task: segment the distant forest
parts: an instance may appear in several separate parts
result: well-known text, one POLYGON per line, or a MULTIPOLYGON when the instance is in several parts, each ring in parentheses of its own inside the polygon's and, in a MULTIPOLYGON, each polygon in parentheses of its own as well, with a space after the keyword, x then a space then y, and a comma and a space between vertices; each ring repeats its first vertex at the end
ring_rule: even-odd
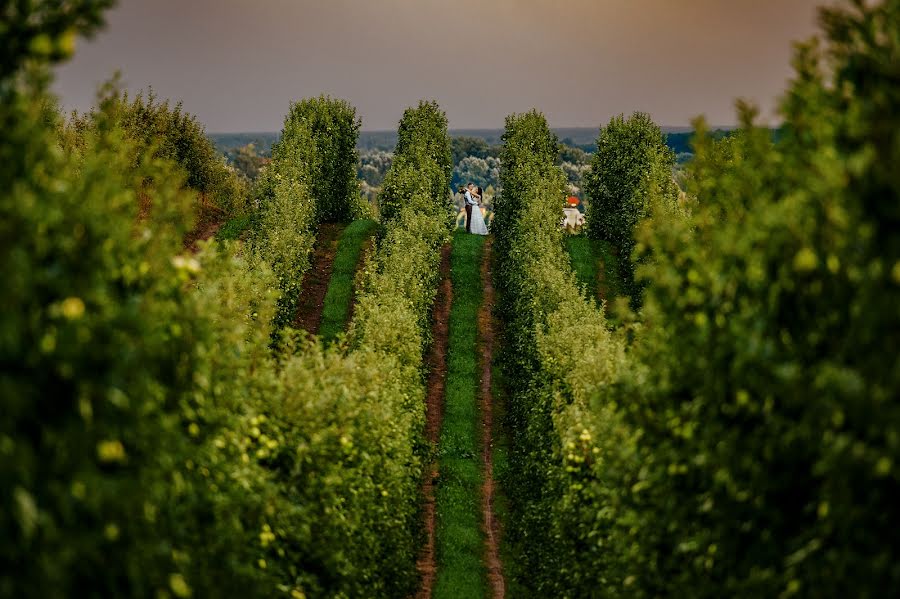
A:
MULTIPOLYGON (((484 187, 489 198, 500 191, 500 155, 502 129, 458 129, 450 131, 453 169, 450 183, 454 190, 470 180, 484 187)), ((218 150, 237 171, 252 182, 270 158, 273 145, 281 134, 273 132, 210 134, 209 137, 218 150)), ((396 132, 370 131, 361 133, 358 140, 359 160, 357 171, 363 196, 372 201, 377 197, 384 178, 392 163, 397 137, 396 132)), ((596 151, 596 139, 600 129, 584 127, 580 128, 558 128, 553 131, 560 140, 557 164, 566 175, 569 195, 582 198, 582 177, 590 168, 591 154, 596 151)), ((663 128, 667 144, 676 156, 676 177, 693 155, 691 146, 692 130, 688 128, 663 128)), ((717 138, 729 135, 731 130, 719 128, 712 133, 717 138)))
MULTIPOLYGON (((259 153, 267 156, 278 137, 278 132, 253 132, 249 133, 227 133, 209 134, 209 137, 222 154, 253 142, 259 153)), ((591 153, 597 148, 595 144, 599 129, 588 127, 560 128, 554 129, 562 144, 591 153)), ((396 131, 362 131, 359 138, 358 148, 363 151, 392 151, 396 143, 397 135, 396 131)), ((667 137, 667 144, 678 155, 691 153, 690 142, 693 132, 690 128, 682 127, 662 128, 667 137)), ((457 129, 449 131, 452 137, 464 137, 480 139, 492 146, 500 146, 503 129, 457 129)), ((723 136, 727 134, 728 129, 716 129, 717 134, 723 136)))

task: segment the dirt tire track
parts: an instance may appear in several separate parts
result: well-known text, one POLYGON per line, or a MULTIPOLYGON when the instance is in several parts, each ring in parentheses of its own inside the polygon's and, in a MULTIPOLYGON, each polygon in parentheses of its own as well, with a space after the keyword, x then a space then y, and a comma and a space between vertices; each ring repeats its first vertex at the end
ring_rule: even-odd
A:
POLYGON ((294 327, 312 334, 317 334, 321 324, 324 301, 331 277, 339 240, 345 226, 336 224, 324 224, 320 226, 311 262, 311 266, 303 276, 297 310, 294 322, 294 327))
POLYGON ((494 504, 495 482, 493 476, 493 446, 494 432, 492 378, 493 354, 495 339, 495 329, 493 319, 493 311, 495 295, 492 279, 492 239, 488 238, 484 245, 481 268, 481 276, 483 288, 483 299, 478 316, 478 322, 481 374, 480 399, 482 436, 481 441, 483 472, 482 499, 483 530, 485 535, 485 561, 490 591, 492 599, 503 599, 505 595, 505 585, 499 548, 501 531, 499 522, 494 513, 494 504))
MULTIPOLYGON (((193 229, 185 234, 183 241, 184 249, 195 254, 199 251, 198 242, 206 241, 215 236, 218 231, 227 221, 226 213, 212 203, 206 195, 201 193, 198 198, 197 219, 193 229)), ((142 193, 141 198, 140 220, 147 217, 153 201, 142 193)))
MULTIPOLYGON (((447 356, 449 329, 449 319, 453 293, 451 280, 450 265, 451 245, 446 243, 441 250, 440 279, 432 313, 433 331, 433 338, 427 359, 429 370, 427 382, 426 411, 426 439, 434 451, 439 441, 443 414, 447 372, 447 356)), ((423 483, 423 496, 424 502, 423 517, 426 540, 416 565, 421 578, 419 590, 416 595, 416 599, 430 599, 436 579, 435 536, 436 514, 435 489, 439 473, 436 452, 435 450, 431 463, 427 466, 423 483)))
POLYGON ((196 254, 199 250, 198 244, 203 241, 207 241, 215 236, 220 228, 223 226, 225 221, 211 221, 203 223, 195 229, 187 234, 183 241, 183 247, 191 253, 196 254))

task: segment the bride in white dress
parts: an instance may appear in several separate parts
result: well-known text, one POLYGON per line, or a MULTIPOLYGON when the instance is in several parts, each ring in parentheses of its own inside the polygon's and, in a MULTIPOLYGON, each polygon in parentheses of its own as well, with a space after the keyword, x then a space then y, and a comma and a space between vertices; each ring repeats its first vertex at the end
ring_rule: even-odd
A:
POLYGON ((470 231, 472 234, 483 235, 488 235, 488 230, 483 217, 480 203, 483 192, 482 188, 478 186, 476 193, 473 195, 478 203, 472 207, 471 218, 470 231))

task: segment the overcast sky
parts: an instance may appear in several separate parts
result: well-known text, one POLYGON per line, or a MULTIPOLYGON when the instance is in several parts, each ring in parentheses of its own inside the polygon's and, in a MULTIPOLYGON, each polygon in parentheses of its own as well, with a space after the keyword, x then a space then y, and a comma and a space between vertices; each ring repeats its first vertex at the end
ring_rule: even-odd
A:
POLYGON ((734 124, 734 98, 751 98, 769 116, 790 75, 791 42, 814 34, 818 0, 122 0, 108 16, 108 27, 91 42, 81 41, 75 59, 59 69, 56 89, 67 108, 87 109, 93 102, 97 86, 119 68, 132 91, 151 85, 160 96, 183 100, 185 108, 198 116, 210 132, 279 131, 290 100, 326 93, 349 100, 360 112, 365 130, 394 129, 404 109, 421 98, 436 99, 448 114, 451 128, 501 128, 505 115, 536 107, 546 114, 552 126, 598 126, 617 113, 647 110, 663 126, 681 126, 700 113, 715 125, 734 124))

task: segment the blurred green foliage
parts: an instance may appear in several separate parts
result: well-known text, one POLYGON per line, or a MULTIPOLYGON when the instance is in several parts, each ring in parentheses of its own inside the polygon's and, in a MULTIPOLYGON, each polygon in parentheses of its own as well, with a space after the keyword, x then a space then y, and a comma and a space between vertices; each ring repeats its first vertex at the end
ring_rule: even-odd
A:
POLYGON ((270 161, 270 157, 260 151, 255 143, 251 142, 249 143, 229 150, 224 153, 226 159, 243 178, 250 183, 254 182, 259 175, 260 170, 270 161))
POLYGON ((893 166, 900 159, 897 72, 900 54, 900 2, 850 3, 820 12, 826 40, 799 45, 794 60, 795 75, 781 106, 785 125, 776 144, 768 130, 753 125, 754 111, 743 106, 741 134, 721 143, 699 134, 688 189, 694 201, 690 218, 664 218, 660 224, 643 226, 637 237, 653 258, 638 274, 647 284, 645 326, 634 353, 638 364, 623 389, 632 423, 642 431, 640 490, 628 498, 637 519, 630 539, 643 549, 631 565, 635 591, 647 595, 877 597, 900 585, 897 494, 900 489, 900 404, 900 312, 900 178, 893 166))
POLYGON ((136 167, 132 158, 140 150, 113 113, 96 113, 96 128, 86 133, 78 151, 61 147, 57 134, 61 122, 42 109, 48 103, 41 89, 21 88, 0 102, 0 115, 5 133, 2 145, 2 265, 8 282, 3 291, 4 314, 0 326, 0 383, 5 404, 0 422, 3 552, 0 595, 39 597, 75 594, 141 596, 225 593, 275 587, 253 565, 259 551, 254 541, 269 499, 263 472, 243 472, 240 461, 226 459, 228 447, 211 444, 212 436, 234 437, 241 426, 241 397, 251 392, 253 367, 268 356, 266 331, 252 326, 251 312, 263 319, 272 310, 265 269, 251 279, 226 250, 195 257, 178 255, 194 196, 184 185, 183 170, 148 150, 136 167), (235 565, 221 572, 222 562, 235 565))
POLYGON ((634 279, 634 265, 632 254, 635 247, 634 227, 650 215, 652 200, 674 204, 678 198, 678 189, 673 179, 674 155, 666 145, 665 138, 660 129, 646 113, 636 113, 627 119, 622 116, 615 117, 601 130, 597 140, 597 151, 591 159, 591 168, 583 176, 583 187, 589 199, 589 208, 586 216, 589 236, 594 239, 609 241, 619 252, 619 262, 626 291, 638 304, 640 289, 634 279))
POLYGON ((485 140, 481 138, 468 136, 453 136, 451 139, 451 160, 452 164, 457 165, 465 158, 470 157, 482 159, 495 158, 499 157, 500 146, 495 145, 491 145, 485 140))
MULTIPOLYGON (((99 107, 87 113, 72 113, 61 128, 62 145, 69 148, 83 148, 88 133, 108 124, 110 118, 125 132, 131 142, 131 158, 134 169, 149 155, 174 162, 184 169, 186 187, 199 192, 196 211, 200 219, 211 217, 220 220, 227 217, 245 214, 250 210, 248 191, 243 181, 216 151, 196 117, 183 111, 181 103, 173 105, 168 101, 160 101, 151 89, 132 98, 126 93, 118 90, 118 82, 114 80, 104 87, 99 100, 99 107), (213 210, 213 216, 203 213, 213 210)), ((148 178, 146 183, 151 186, 154 182, 148 178)))
MULTIPOLYGON (((553 293, 541 293, 543 280, 554 270, 515 272, 536 255, 554 255, 555 241, 537 249, 539 224, 550 220, 547 215, 532 219, 528 202, 504 199, 520 216, 514 220, 497 213, 512 251, 502 275, 511 300, 514 377, 531 383, 513 399, 513 488, 523 503, 521 525, 513 528, 534 593, 549 596, 659 597, 879 596, 898 585, 897 507, 898 417, 900 318, 895 308, 900 298, 900 182, 892 165, 898 160, 896 59, 900 51, 900 1, 849 3, 820 12, 827 40, 797 46, 795 77, 781 106, 785 125, 776 141, 768 129, 754 126, 754 110, 741 106, 742 130, 718 142, 697 122, 696 156, 685 179, 689 197, 674 205, 663 184, 643 188, 646 218, 619 233, 635 235, 636 280, 646 288, 643 311, 627 318, 613 337, 599 327, 585 339, 582 331, 598 324, 565 289, 571 276, 558 268, 553 293)), ((505 161, 504 195, 547 185, 553 176, 516 155, 505 161)), ((546 133, 535 126, 525 145, 508 132, 512 147, 542 148, 546 133)))
POLYGON ((4 94, 12 90, 11 83, 29 61, 39 64, 55 63, 71 57, 74 52, 77 35, 92 36, 104 25, 103 13, 114 4, 116 0, 34 0, 26 2, 21 0, 3 0, 0 4, 0 14, 3 18, 0 22, 0 37, 4 41, 0 50, 0 93, 4 94))

